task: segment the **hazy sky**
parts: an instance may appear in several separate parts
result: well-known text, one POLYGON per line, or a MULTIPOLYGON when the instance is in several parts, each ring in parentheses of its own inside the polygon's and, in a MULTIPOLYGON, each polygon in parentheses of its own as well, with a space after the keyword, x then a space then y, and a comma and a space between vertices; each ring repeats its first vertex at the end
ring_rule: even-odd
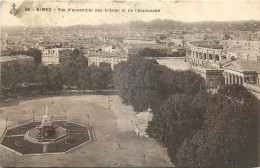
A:
POLYGON ((89 1, 73 2, 59 1, 61 2, 53 1, 5 1, 1 3, 1 25, 6 26, 14 26, 18 25, 27 26, 65 26, 85 24, 92 25, 107 23, 122 23, 139 20, 142 21, 148 21, 156 19, 169 19, 186 22, 203 21, 226 21, 251 20, 260 20, 260 1, 184 1, 152 1, 150 2, 142 0, 144 1, 127 1, 123 2, 109 1, 89 1), (128 12, 129 9, 159 9, 160 12, 153 13, 155 12, 150 13, 128 12), (18 15, 15 16, 10 14, 11 6, 14 2, 19 10, 18 15), (94 12, 69 12, 68 9, 90 9, 94 12), (40 11, 36 11, 37 8, 51 8, 52 12, 40 11), (121 12, 104 12, 104 9, 119 9, 121 12), (65 12, 59 12, 57 8, 62 8, 66 10, 65 12), (31 12, 26 12, 24 8, 30 8, 31 12), (102 9, 102 12, 95 11, 95 9, 102 9), (126 13, 121 11, 126 8, 126 13))

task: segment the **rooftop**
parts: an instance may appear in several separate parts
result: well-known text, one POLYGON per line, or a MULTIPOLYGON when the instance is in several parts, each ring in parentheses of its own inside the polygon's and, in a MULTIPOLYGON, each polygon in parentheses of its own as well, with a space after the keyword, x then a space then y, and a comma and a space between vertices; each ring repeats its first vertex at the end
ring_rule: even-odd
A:
POLYGON ((89 54, 88 53, 89 57, 93 57, 108 58, 127 58, 127 56, 125 55, 121 55, 118 53, 111 53, 103 52, 105 53, 101 52, 97 52, 99 53, 93 53, 89 54))
POLYGON ((260 62, 252 61, 241 59, 234 61, 226 64, 223 66, 224 68, 232 70, 241 72, 248 71, 255 71, 259 73, 260 73, 260 62))

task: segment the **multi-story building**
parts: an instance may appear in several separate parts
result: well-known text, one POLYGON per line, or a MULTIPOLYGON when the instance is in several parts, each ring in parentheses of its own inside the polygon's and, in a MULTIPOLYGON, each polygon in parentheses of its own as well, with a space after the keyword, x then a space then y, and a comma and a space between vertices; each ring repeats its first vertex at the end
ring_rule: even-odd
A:
POLYGON ((200 74, 205 78, 205 83, 207 88, 212 89, 216 89, 220 86, 224 84, 235 84, 242 85, 253 93, 260 98, 260 62, 250 60, 242 59, 240 57, 234 58, 226 55, 231 53, 226 53, 221 49, 216 49, 201 47, 199 47, 189 44, 186 57, 188 65, 192 70, 200 74))
POLYGON ((120 62, 125 61, 127 61, 127 56, 122 56, 113 54, 101 53, 97 53, 93 54, 94 55, 88 57, 88 66, 94 65, 99 66, 100 63, 102 62, 111 64, 112 71, 114 68, 114 66, 120 62))
POLYGON ((41 49, 42 53, 42 62, 44 65, 48 65, 52 64, 56 65, 61 63, 62 60, 68 58, 70 56, 70 52, 74 51, 72 50, 74 49, 60 48, 53 48, 49 49, 43 48, 41 49))
POLYGON ((123 39, 123 43, 130 44, 156 44, 157 42, 157 40, 155 39, 142 39, 130 38, 126 38, 128 39, 123 39))
POLYGON ((123 48, 129 56, 131 56, 139 54, 143 49, 148 48, 158 52, 158 53, 163 54, 172 54, 173 50, 173 47, 166 47, 165 45, 159 44, 130 44, 132 45, 124 46, 123 48))
POLYGON ((227 53, 229 52, 236 53, 239 60, 240 59, 251 60, 260 62, 260 41, 241 40, 240 40, 225 40, 221 41, 221 43, 223 46, 223 51, 227 53))

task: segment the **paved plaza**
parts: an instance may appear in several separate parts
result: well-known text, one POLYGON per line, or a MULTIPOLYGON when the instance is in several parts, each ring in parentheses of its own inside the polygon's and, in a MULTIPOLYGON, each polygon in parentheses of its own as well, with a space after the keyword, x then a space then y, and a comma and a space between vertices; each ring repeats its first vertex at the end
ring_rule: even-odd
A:
POLYGON ((8 125, 15 124, 32 118, 32 112, 34 112, 35 118, 40 118, 44 115, 46 106, 49 106, 49 113, 54 117, 62 117, 66 115, 67 120, 90 126, 91 127, 93 141, 82 146, 81 147, 66 154, 56 154, 26 155, 22 156, 1 146, 0 149, 0 167, 15 166, 35 166, 71 166, 78 167, 82 166, 86 167, 90 166, 115 167, 125 167, 140 166, 149 167, 153 166, 158 167, 173 166, 167 154, 167 151, 158 144, 153 139, 140 137, 133 134, 135 123, 132 122, 135 114, 130 106, 123 105, 118 95, 75 95, 71 96, 54 97, 54 104, 52 104, 52 98, 47 98, 24 101, 20 102, 19 104, 6 107, 0 107, 0 128, 2 133, 5 127, 6 117, 8 117, 8 125))

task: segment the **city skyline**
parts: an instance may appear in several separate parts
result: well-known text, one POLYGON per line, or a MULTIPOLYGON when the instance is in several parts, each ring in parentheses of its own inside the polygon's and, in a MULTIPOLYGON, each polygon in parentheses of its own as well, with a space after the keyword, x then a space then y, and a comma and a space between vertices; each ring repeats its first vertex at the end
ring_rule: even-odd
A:
POLYGON ((235 21, 256 20, 260 20, 260 3, 256 1, 221 1, 217 2, 211 1, 201 1, 197 2, 191 1, 183 1, 179 2, 175 1, 166 1, 162 2, 154 1, 148 3, 143 1, 139 2, 130 1, 120 2, 107 2, 109 1, 101 2, 86 1, 78 2, 54 2, 46 1, 48 2, 25 1, 3 1, 1 8, 1 26, 19 26, 30 27, 59 26, 88 25, 115 24, 127 23, 135 21, 144 21, 146 22, 157 19, 165 20, 166 19, 184 22, 220 21, 235 21), (156 9, 161 11, 159 12, 128 12, 129 9, 156 9), (17 9, 20 9, 19 14, 15 16, 10 14, 11 6, 15 2, 17 9), (92 12, 68 12, 68 9, 92 9, 92 12), (51 8, 52 12, 42 11, 36 11, 37 8, 51 8), (105 9, 118 9, 120 12, 104 12, 105 9), (35 9, 35 11, 25 12, 25 8, 35 9), (58 11, 58 8, 67 10, 64 12, 58 11), (101 12, 96 11, 96 9, 102 9, 104 11, 101 12), (126 12, 122 12, 120 11, 126 8, 126 12))

